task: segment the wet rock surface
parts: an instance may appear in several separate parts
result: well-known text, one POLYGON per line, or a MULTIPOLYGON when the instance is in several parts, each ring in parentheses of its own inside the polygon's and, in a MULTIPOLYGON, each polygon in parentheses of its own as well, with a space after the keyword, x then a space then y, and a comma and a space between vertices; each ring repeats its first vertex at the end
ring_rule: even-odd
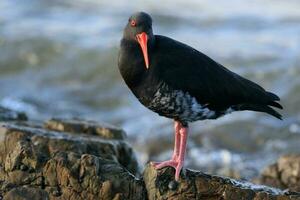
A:
POLYGON ((300 199, 300 193, 286 193, 278 189, 252 184, 251 183, 218 176, 214 176, 196 171, 186 170, 181 174, 181 178, 178 183, 174 182, 174 170, 171 168, 167 168, 157 171, 149 164, 144 171, 144 178, 149 200, 159 200, 172 199, 181 200, 190 199, 229 200, 279 200, 300 199))
POLYGON ((265 168, 262 173, 261 176, 257 181, 258 183, 267 185, 283 189, 287 189, 291 191, 295 191, 300 192, 300 155, 287 155, 280 157, 277 161, 277 162, 265 168))
POLYGON ((25 113, 11 110, 3 107, 1 105, 0 107, 0 121, 4 121, 19 120, 27 120, 27 117, 25 113))
MULTIPOLYGON (((8 120, 2 120, 0 124, 0 199, 9 200, 93 200, 124 200, 181 199, 238 200, 244 199, 248 200, 271 200, 300 199, 300 194, 287 192, 277 189, 252 184, 218 176, 213 176, 204 173, 188 170, 183 170, 179 183, 174 181, 174 169, 167 168, 156 171, 151 165, 147 165, 141 178, 136 158, 130 145, 124 141, 126 135, 123 130, 106 124, 75 119, 52 119, 46 122, 26 121, 16 115, 8 120)), ((284 164, 280 174, 291 175, 289 169, 285 170, 284 164)), ((297 163, 290 163, 294 170, 297 163)), ((288 159, 285 163, 292 161, 288 159)))

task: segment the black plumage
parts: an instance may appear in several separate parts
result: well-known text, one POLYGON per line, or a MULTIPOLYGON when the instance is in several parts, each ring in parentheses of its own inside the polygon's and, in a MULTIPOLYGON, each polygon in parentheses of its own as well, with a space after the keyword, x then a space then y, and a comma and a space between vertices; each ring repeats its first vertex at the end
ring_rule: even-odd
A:
POLYGON ((170 160, 162 162, 153 162, 152 165, 157 169, 170 166, 175 168, 175 180, 179 180, 182 167, 184 163, 187 142, 188 128, 188 123, 199 120, 214 119, 234 111, 250 110, 253 111, 265 112, 277 118, 281 119, 281 115, 271 107, 282 108, 278 101, 280 100, 277 95, 267 91, 255 83, 232 72, 202 53, 189 46, 167 37, 153 34, 152 27, 152 19, 148 14, 141 12, 131 16, 124 30, 119 56, 119 68, 123 78, 130 89, 143 105, 162 116, 174 119, 175 139, 173 155, 170 160))
POLYGON ((167 37, 158 35, 153 35, 152 28, 152 21, 149 15, 145 13, 137 13, 131 17, 124 31, 124 36, 121 42, 121 46, 119 58, 119 69, 125 81, 129 87, 142 104, 161 115, 180 121, 185 124, 192 121, 217 118, 225 114, 235 111, 249 110, 263 112, 267 113, 277 118, 281 119, 281 115, 271 107, 283 108, 277 101, 281 100, 277 95, 267 91, 257 84, 229 70, 223 66, 197 50, 187 45, 167 37), (187 94, 190 99, 183 103, 191 104, 195 103, 199 104, 198 109, 200 113, 202 108, 213 112, 204 117, 203 113, 196 117, 181 116, 188 108, 194 105, 174 105, 176 100, 176 94, 170 95, 175 91, 185 98, 187 94), (135 36, 144 31, 148 36, 148 43, 149 69, 145 65, 145 61, 139 44, 135 36), (152 102, 159 89, 161 95, 166 97, 163 102, 152 102), (137 26, 129 24, 133 19, 137 26), (196 102, 192 100, 196 98, 196 102), (177 106, 177 108, 172 107, 177 106))

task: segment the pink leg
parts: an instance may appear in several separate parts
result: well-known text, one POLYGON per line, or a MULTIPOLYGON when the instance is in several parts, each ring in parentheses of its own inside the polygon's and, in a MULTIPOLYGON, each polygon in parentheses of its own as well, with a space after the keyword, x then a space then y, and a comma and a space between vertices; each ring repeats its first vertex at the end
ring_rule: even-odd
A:
POLYGON ((175 169, 176 169, 175 176, 175 180, 178 181, 180 176, 180 172, 183 166, 185 157, 186 149, 187 140, 188 128, 186 127, 181 127, 180 132, 180 143, 179 152, 178 161, 177 165, 175 169))
POLYGON ((178 181, 179 179, 180 172, 184 163, 185 154, 186 150, 186 144, 187 138, 188 128, 183 126, 180 122, 176 121, 175 122, 175 142, 173 155, 171 160, 158 163, 152 163, 156 169, 160 169, 169 166, 174 167, 176 171, 175 176, 175 180, 178 181))
POLYGON ((175 120, 174 127, 175 132, 174 143, 174 149, 173 154, 171 160, 166 161, 162 162, 151 162, 152 165, 157 169, 164 168, 162 167, 169 166, 173 166, 174 168, 176 167, 176 163, 179 155, 180 141, 180 126, 181 126, 180 122, 176 121, 175 120))
POLYGON ((180 139, 180 122, 176 121, 175 120, 174 127, 175 132, 175 136, 174 141, 175 139, 174 146, 174 150, 172 158, 172 160, 177 160, 177 159, 179 155, 180 139))

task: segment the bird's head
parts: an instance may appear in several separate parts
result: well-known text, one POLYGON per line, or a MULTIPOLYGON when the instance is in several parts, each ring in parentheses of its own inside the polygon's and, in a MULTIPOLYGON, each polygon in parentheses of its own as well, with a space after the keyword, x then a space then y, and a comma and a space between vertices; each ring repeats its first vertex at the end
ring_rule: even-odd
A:
POLYGON ((128 40, 132 40, 133 41, 139 43, 140 46, 144 57, 145 63, 145 65, 147 69, 149 68, 148 47, 148 41, 152 41, 154 38, 152 28, 152 21, 151 16, 144 12, 137 12, 130 17, 126 26, 124 30, 123 37, 128 40))

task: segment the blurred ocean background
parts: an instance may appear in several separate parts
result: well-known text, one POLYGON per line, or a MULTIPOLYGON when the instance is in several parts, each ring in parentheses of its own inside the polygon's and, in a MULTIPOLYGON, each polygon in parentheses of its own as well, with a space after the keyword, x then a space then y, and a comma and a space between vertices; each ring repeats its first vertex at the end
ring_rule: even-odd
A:
POLYGON ((145 11, 153 16, 154 33, 168 36, 193 46, 234 71, 260 84, 267 89, 279 95, 282 99, 284 120, 280 121, 264 114, 249 112, 234 113, 217 120, 192 123, 188 144, 187 166, 195 169, 249 179, 255 177, 264 166, 273 162, 281 154, 300 152, 300 2, 296 0, 221 0, 217 1, 205 0, 167 0, 162 2, 157 0, 133 1, 63 0, 0 0, 0 105, 16 110, 25 111, 31 119, 48 119, 52 117, 76 117, 108 122, 124 128, 128 134, 129 141, 135 148, 139 159, 142 164, 150 160, 164 160, 171 156, 173 143, 173 121, 160 117, 143 107, 124 84, 117 67, 118 50, 123 28, 132 12, 145 11))

